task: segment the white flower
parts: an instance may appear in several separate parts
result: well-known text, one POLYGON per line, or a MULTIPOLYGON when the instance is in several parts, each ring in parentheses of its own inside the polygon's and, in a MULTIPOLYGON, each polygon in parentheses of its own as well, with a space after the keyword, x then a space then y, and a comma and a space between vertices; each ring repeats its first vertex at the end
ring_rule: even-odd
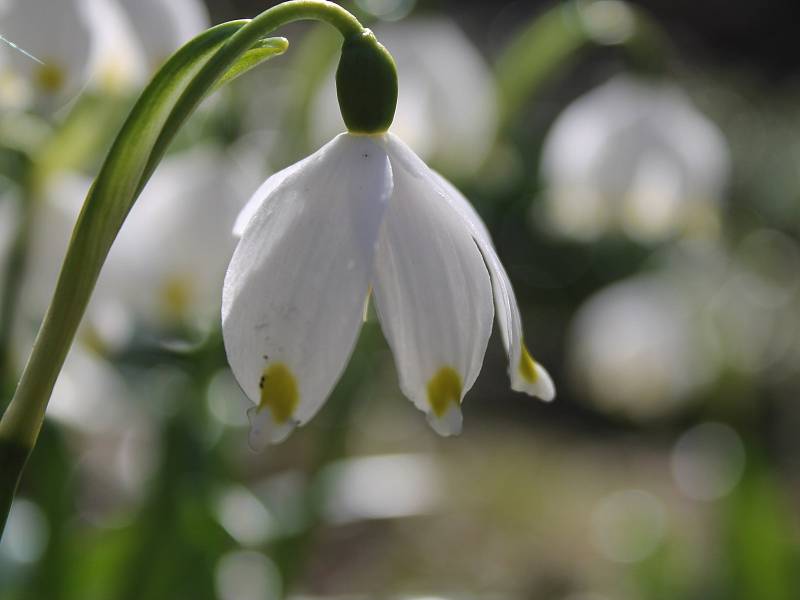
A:
POLYGON ((5 45, 0 50, 0 106, 23 106, 33 102, 52 107, 64 102, 77 93, 85 83, 93 45, 93 38, 88 26, 80 14, 80 0, 13 0, 6 6, 0 6, 0 22, 3 35, 37 58, 39 62, 5 45))
MULTIPOLYGON (((201 146, 190 151, 168 155, 156 171, 129 215, 108 256, 85 317, 90 330, 83 330, 104 346, 117 347, 128 342, 137 324, 144 324, 151 330, 208 330, 219 312, 219 289, 236 242, 229 230, 241 208, 240 197, 244 188, 231 173, 231 162, 227 155, 211 147, 201 146)), ((38 322, 50 300, 71 233, 91 182, 88 177, 74 173, 63 173, 50 181, 36 210, 31 235, 31 247, 21 307, 28 321, 38 322)))
MULTIPOLYGON (((395 60, 401 85, 398 94, 398 105, 392 129, 427 161, 436 164, 443 172, 456 176, 469 176, 480 167, 494 143, 497 124, 497 105, 492 74, 485 60, 466 35, 450 20, 443 18, 415 18, 396 23, 377 25, 374 29, 376 35, 392 54, 395 60)), ((321 144, 343 129, 339 113, 333 77, 328 77, 312 105, 311 130, 314 144, 321 144)))
POLYGON ((118 305, 131 313, 137 321, 154 329, 187 326, 200 331, 207 330, 218 315, 220 306, 219 290, 224 278, 226 268, 237 242, 229 232, 241 208, 241 187, 231 173, 231 161, 225 154, 211 147, 202 146, 189 151, 168 156, 156 171, 131 211, 112 248, 98 283, 97 304, 118 305))
POLYGON ((728 153, 724 139, 715 125, 697 111, 683 92, 671 84, 645 82, 620 75, 569 105, 552 127, 543 147, 542 173, 547 189, 545 208, 551 224, 565 235, 587 241, 619 229, 639 241, 651 242, 676 234, 713 228, 716 222, 716 213, 728 173, 728 153))
POLYGON ((460 402, 478 375, 492 326, 494 304, 510 366, 511 388, 550 400, 554 395, 553 383, 544 369, 532 360, 523 343, 520 315, 507 274, 500 263, 486 229, 467 201, 452 185, 430 169, 393 134, 374 135, 341 134, 310 157, 272 176, 263 184, 240 215, 234 231, 242 236, 227 272, 223 294, 222 318, 225 346, 234 375, 256 407, 250 410, 253 445, 284 439, 297 424, 305 424, 321 407, 348 361, 362 324, 365 300, 373 293, 379 318, 394 355, 403 392, 428 418, 435 430, 444 435, 457 433, 461 426, 460 402))
POLYGON ((85 17, 91 25, 96 41, 91 70, 94 85, 104 91, 123 92, 128 88, 141 86, 173 52, 190 39, 210 26, 208 16, 203 6, 196 0, 171 0, 167 2, 155 0, 82 0, 85 17))
POLYGON ((185 42, 209 26, 209 20, 203 5, 197 0, 61 0, 10 0, 7 5, 0 3, 0 33, 41 61, 40 63, 4 45, 0 50, 0 106, 20 108, 34 104, 47 108, 56 108, 73 97, 88 83, 104 92, 122 92, 133 86, 141 86, 167 57, 185 42))

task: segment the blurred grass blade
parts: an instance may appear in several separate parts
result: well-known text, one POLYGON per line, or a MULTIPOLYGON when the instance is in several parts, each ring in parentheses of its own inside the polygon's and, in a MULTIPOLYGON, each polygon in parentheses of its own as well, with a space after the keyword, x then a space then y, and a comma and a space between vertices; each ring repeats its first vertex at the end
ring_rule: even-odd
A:
POLYGON ((557 5, 531 21, 500 56, 495 69, 501 103, 501 119, 503 124, 509 125, 529 97, 538 89, 540 85, 563 66, 590 39, 582 23, 577 7, 571 3, 557 5))
POLYGON ((724 581, 722 593, 731 600, 796 600, 800 595, 800 543, 797 536, 796 521, 789 499, 784 496, 782 486, 764 458, 753 452, 744 478, 732 496, 725 516, 728 568, 724 581))

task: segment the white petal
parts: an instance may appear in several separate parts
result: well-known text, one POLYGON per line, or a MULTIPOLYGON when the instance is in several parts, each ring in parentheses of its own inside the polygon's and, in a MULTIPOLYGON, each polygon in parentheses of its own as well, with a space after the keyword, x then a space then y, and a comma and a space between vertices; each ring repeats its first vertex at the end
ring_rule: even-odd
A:
POLYGON ((225 346, 231 367, 244 392, 264 411, 272 411, 272 419, 253 419, 257 426, 274 428, 263 435, 274 440, 289 433, 274 427, 307 422, 323 404, 347 363, 362 323, 363 302, 369 287, 376 242, 392 186, 388 156, 374 138, 343 134, 309 158, 271 193, 245 229, 225 278, 222 313, 225 346))
MULTIPOLYGON (((316 154, 310 156, 273 174, 265 181, 261 184, 242 209, 236 219, 232 232, 235 237, 241 237, 246 227, 253 217, 270 194, 272 194, 285 179, 289 176, 304 168, 306 164, 314 159, 316 154)), ((336 138, 328 144, 334 144, 336 138)), ((326 148, 324 147, 319 151, 321 152, 326 148)))
POLYGON ((290 435, 298 423, 291 419, 279 423, 274 419, 270 410, 263 410, 257 405, 247 409, 247 415, 250 422, 249 444, 252 450, 259 452, 263 450, 268 444, 276 444, 282 442, 290 435))
POLYGON ((392 135, 386 135, 386 145, 392 164, 394 191, 388 210, 377 252, 374 285, 376 306, 383 329, 393 351, 403 392, 435 421, 435 429, 441 433, 456 433, 460 427, 460 416, 450 410, 457 409, 465 392, 470 389, 479 373, 491 329, 493 314, 490 280, 482 257, 467 226, 444 198, 432 172, 405 145, 392 135))
POLYGON ((532 359, 524 344, 521 318, 517 302, 509 278, 494 248, 487 228, 469 201, 448 181, 437 173, 434 173, 437 182, 443 191, 445 197, 466 222, 482 254, 490 273, 494 295, 495 307, 501 335, 509 360, 509 373, 512 389, 549 401, 555 398, 555 389, 551 378, 544 368, 532 359))

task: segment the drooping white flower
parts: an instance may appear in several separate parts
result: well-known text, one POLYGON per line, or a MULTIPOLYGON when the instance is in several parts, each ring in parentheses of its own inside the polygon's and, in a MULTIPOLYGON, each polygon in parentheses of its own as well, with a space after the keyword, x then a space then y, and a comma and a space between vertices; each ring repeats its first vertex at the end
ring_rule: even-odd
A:
MULTIPOLYGON (((443 18, 416 18, 394 23, 379 24, 374 28, 376 35, 392 53, 402 85, 399 90, 397 112, 392 127, 393 131, 409 144, 426 161, 436 164, 443 172, 457 176, 467 176, 479 168, 492 147, 497 127, 497 102, 492 74, 485 60, 466 35, 450 20, 443 18)), ((321 144, 342 130, 342 120, 337 107, 335 87, 331 76, 322 86, 312 106, 311 133, 314 144, 321 144)))
POLYGON ((395 357, 402 391, 428 418, 435 430, 444 435, 457 433, 461 426, 460 403, 479 373, 496 309, 505 348, 509 357, 512 388, 549 400, 555 395, 549 374, 530 357, 523 343, 520 313, 509 281, 484 226, 465 198, 448 182, 431 170, 392 133, 376 135, 342 134, 304 160, 272 176, 257 191, 239 217, 234 231, 241 236, 224 281, 222 315, 225 346, 235 378, 256 406, 250 410, 253 445, 284 439, 296 425, 306 423, 321 407, 347 363, 361 327, 365 300, 373 293, 378 316, 395 357))
POLYGON ((698 111, 682 91, 672 84, 641 81, 624 76, 618 76, 569 105, 554 124, 545 142, 542 161, 542 175, 546 186, 545 207, 550 223, 563 234, 587 242, 607 233, 620 230, 634 239, 650 242, 681 233, 713 227, 728 172, 728 152, 723 138, 717 127, 698 111))
POLYGON ((81 0, 12 0, 4 5, 0 5, 0 33, 35 57, 39 62, 5 45, 0 50, 0 106, 22 107, 32 103, 37 103, 45 107, 54 107, 75 95, 83 86, 87 77, 94 40, 88 25, 82 17, 80 10, 81 0))

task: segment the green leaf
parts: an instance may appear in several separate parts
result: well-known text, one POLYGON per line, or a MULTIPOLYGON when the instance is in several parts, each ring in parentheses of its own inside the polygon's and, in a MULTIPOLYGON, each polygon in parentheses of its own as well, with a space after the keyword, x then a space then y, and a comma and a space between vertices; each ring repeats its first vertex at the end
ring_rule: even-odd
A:
POLYGON ((230 69, 226 72, 212 89, 211 93, 242 75, 271 57, 284 53, 288 47, 288 41, 284 38, 267 38, 254 45, 252 49, 243 54, 230 69))

